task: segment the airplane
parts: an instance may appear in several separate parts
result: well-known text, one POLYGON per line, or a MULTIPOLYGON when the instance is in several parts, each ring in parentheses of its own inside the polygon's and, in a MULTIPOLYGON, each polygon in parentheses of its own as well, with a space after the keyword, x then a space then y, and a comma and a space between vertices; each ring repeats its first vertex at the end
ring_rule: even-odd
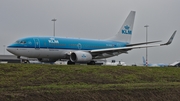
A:
POLYGON ((143 58, 143 66, 147 66, 146 65, 149 67, 168 67, 169 65, 168 64, 160 63, 154 64, 150 64, 147 62, 146 61, 144 57, 143 58))
POLYGON ((117 56, 123 53, 129 53, 127 52, 133 49, 134 49, 150 47, 154 47, 167 45, 171 44, 172 41, 175 35, 176 31, 174 31, 174 32, 168 41, 168 42, 161 44, 153 44, 162 41, 154 41, 138 43, 130 43, 133 30, 134 21, 135 17, 135 11, 131 11, 118 32, 118 33, 107 39, 102 40, 92 39, 86 39, 72 38, 54 37, 56 36, 48 37, 28 37, 19 39, 15 42, 11 44, 7 47, 7 51, 15 55, 19 58, 27 57, 30 58, 37 58, 39 61, 44 62, 54 62, 58 60, 65 60, 69 61, 67 63, 68 65, 72 65, 76 63, 85 63, 89 65, 95 65, 95 59, 103 59, 115 56, 117 56))
POLYGON ((180 61, 176 61, 172 63, 168 66, 175 67, 180 67, 180 61))

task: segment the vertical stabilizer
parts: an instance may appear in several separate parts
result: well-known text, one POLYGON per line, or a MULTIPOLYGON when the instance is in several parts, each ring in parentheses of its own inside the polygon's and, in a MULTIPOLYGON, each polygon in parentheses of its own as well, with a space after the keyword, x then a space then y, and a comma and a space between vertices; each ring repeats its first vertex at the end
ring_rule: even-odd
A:
POLYGON ((108 39, 108 40, 117 41, 125 42, 130 43, 131 39, 132 31, 133 31, 133 27, 135 16, 135 11, 131 11, 125 21, 117 34, 108 39))
POLYGON ((143 66, 146 66, 146 61, 144 57, 142 57, 143 61, 143 66))

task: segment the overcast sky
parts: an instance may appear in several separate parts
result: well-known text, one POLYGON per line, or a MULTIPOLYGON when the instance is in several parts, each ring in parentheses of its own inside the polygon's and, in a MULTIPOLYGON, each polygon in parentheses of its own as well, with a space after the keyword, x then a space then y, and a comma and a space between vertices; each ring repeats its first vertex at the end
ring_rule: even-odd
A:
MULTIPOLYGON (((30 36, 53 36, 53 24, 52 19, 55 18, 57 19, 56 24, 56 36, 63 37, 72 37, 94 39, 105 39, 117 33, 126 18, 131 10, 136 11, 136 15, 131 43, 145 42, 146 32, 144 25, 149 25, 148 30, 148 41, 161 40, 165 43, 176 29, 177 33, 171 45, 162 47, 148 48, 148 63, 171 63, 175 61, 180 60, 180 46, 179 48, 180 39, 180 0, 0 0, 0 54, 4 54, 4 45, 8 45, 16 41, 17 39, 30 36)), ((129 64, 135 63, 140 64, 142 63, 142 56, 146 56, 145 53, 145 49, 135 49, 126 54, 120 55, 108 60, 114 59, 118 61, 123 61, 129 64)), ((11 54, 6 51, 5 54, 11 54)))

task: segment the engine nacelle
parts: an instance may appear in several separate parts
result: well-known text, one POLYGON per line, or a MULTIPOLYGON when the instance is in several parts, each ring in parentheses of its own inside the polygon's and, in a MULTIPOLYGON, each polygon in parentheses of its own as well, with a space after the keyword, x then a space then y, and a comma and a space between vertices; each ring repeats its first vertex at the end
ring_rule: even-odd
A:
POLYGON ((43 58, 39 58, 37 59, 41 62, 49 63, 53 63, 57 61, 57 59, 53 59, 43 58))
POLYGON ((92 55, 88 52, 78 51, 76 51, 72 53, 71 52, 70 59, 72 62, 76 62, 79 63, 77 62, 81 63, 82 62, 83 63, 87 63, 91 61, 92 59, 92 55))

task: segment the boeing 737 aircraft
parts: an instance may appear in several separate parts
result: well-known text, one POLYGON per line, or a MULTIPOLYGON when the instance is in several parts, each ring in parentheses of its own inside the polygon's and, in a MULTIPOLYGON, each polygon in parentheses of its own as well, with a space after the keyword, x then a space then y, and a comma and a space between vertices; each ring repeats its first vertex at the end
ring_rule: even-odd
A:
POLYGON ((135 15, 135 11, 131 11, 130 13, 123 24, 118 33, 113 36, 109 38, 104 40, 84 39, 69 38, 55 37, 29 37, 20 39, 15 42, 7 47, 7 51, 15 55, 19 58, 27 57, 30 58, 37 58, 39 61, 44 62, 54 62, 58 60, 68 60, 67 64, 84 63, 94 65, 96 59, 101 59, 116 56, 123 53, 128 53, 126 52, 133 49, 151 47, 162 46, 171 44, 172 41, 175 35, 176 31, 173 34, 170 38, 168 42, 163 44, 147 45, 147 44, 159 42, 161 41, 155 41, 139 43, 131 44, 130 42, 133 30, 133 27, 135 15))

